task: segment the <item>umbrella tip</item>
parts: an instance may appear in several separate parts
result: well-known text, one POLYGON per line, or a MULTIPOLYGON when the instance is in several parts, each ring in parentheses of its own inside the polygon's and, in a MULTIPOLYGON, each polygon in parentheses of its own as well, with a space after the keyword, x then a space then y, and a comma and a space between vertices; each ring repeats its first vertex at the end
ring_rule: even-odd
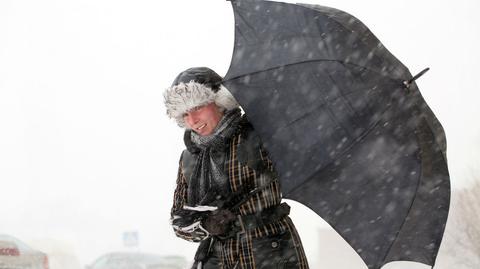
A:
POLYGON ((424 69, 409 80, 407 80, 403 81, 404 86, 408 89, 409 89, 412 83, 423 75, 428 71, 431 69, 428 67, 424 69))

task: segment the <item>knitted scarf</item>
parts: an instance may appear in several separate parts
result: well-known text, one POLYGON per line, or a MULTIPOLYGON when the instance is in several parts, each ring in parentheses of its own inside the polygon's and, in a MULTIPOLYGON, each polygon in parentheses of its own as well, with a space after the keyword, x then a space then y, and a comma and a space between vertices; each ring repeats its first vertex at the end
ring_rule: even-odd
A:
POLYGON ((190 135, 191 140, 200 150, 196 167, 193 173, 192 178, 188 190, 188 204, 192 206, 203 205, 214 205, 215 201, 219 199, 219 195, 231 192, 227 176, 224 171, 225 153, 225 149, 228 142, 235 133, 241 118, 241 110, 237 108, 226 112, 211 135, 206 136, 202 136, 192 131, 190 135))

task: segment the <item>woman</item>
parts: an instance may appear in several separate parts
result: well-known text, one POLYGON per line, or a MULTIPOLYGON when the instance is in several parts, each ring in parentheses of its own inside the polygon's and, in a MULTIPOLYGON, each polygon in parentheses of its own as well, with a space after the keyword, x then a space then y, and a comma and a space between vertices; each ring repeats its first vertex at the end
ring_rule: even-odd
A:
POLYGON ((200 242, 192 268, 264 268, 296 268, 307 269, 308 265, 300 239, 292 222, 288 216, 290 207, 285 203, 281 203, 281 194, 274 167, 253 128, 241 111, 238 104, 231 94, 221 84, 222 78, 211 69, 203 67, 195 67, 180 73, 164 94, 168 116, 176 120, 179 126, 186 129, 184 139, 186 147, 181 156, 171 216, 172 225, 177 236, 190 241, 200 242))

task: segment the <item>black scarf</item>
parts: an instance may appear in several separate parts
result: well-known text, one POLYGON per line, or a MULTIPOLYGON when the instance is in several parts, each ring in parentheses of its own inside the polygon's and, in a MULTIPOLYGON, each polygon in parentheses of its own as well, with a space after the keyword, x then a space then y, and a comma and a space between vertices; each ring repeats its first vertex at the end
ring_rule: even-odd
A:
POLYGON ((231 192, 227 176, 224 169, 225 157, 226 148, 230 140, 237 130, 242 117, 240 109, 237 108, 226 112, 211 135, 205 136, 201 136, 190 130, 189 138, 187 133, 185 137, 192 142, 198 154, 197 161, 194 171, 190 180, 187 194, 188 198, 188 206, 207 205, 215 206, 217 202, 221 202, 222 196, 231 192))

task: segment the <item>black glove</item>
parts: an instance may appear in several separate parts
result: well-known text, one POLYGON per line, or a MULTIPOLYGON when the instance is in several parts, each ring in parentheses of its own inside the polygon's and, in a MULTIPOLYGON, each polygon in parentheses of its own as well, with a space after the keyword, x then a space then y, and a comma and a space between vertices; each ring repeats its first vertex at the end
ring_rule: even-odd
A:
POLYGON ((187 210, 185 210, 181 209, 183 210, 178 210, 172 214, 176 217, 172 219, 172 225, 182 227, 188 226, 200 220, 205 218, 209 213, 210 212, 202 212, 187 210))
POLYGON ((211 212, 202 222, 202 226, 212 235, 217 236, 226 235, 231 231, 233 222, 236 220, 236 215, 229 210, 225 209, 221 209, 211 212))
POLYGON ((209 233, 206 229, 202 227, 201 222, 202 219, 206 218, 209 212, 198 212, 189 210, 185 210, 177 210, 172 216, 171 223, 176 235, 186 240, 195 242, 199 242, 209 237, 209 233))

